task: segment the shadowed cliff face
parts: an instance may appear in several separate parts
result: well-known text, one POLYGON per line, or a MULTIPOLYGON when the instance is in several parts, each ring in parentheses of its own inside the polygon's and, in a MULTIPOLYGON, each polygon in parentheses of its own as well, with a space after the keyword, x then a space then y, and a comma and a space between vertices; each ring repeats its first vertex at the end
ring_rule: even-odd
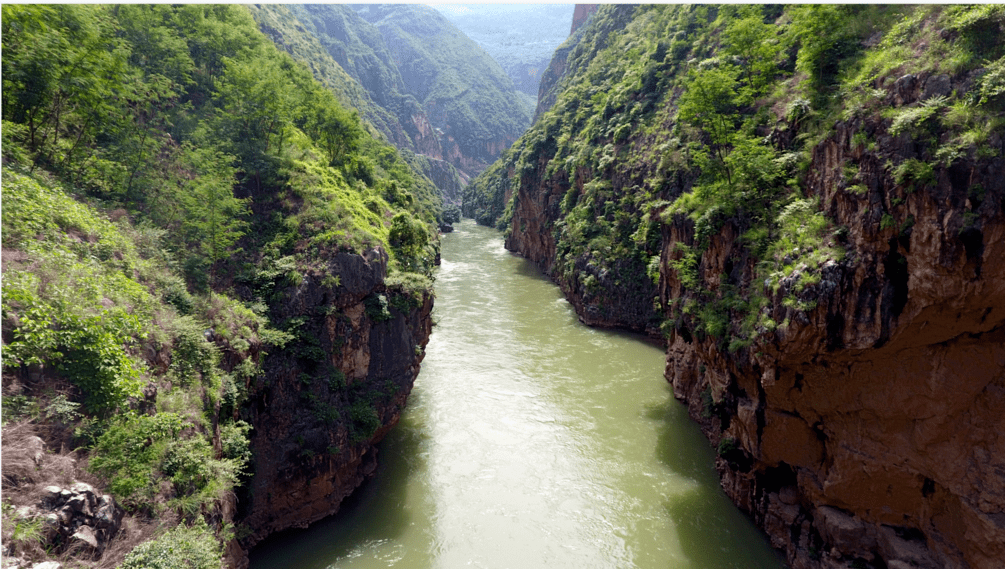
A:
MULTIPOLYGON (((776 547, 785 550, 793 567, 842 567, 856 559, 898 567, 998 567, 1005 554, 1005 439, 1000 430, 1005 394, 1005 171, 1000 160, 964 161, 936 170, 937 183, 923 191, 911 191, 885 175, 879 155, 911 154, 910 142, 890 136, 880 123, 854 121, 837 124, 833 135, 816 147, 810 168, 809 189, 837 225, 847 227, 847 259, 824 267, 821 282, 797 295, 817 306, 805 312, 783 305, 785 282, 767 307, 775 321, 787 323, 749 348, 731 354, 712 338, 699 339, 678 332, 670 336, 666 377, 713 441, 726 441, 717 464, 727 493, 765 528, 776 547), (848 161, 858 162, 865 195, 846 190, 840 170, 848 161), (878 138, 878 152, 868 152, 850 142, 861 129, 878 138), (881 222, 884 209, 894 221, 881 222)), ((728 224, 711 242, 701 261, 700 276, 710 281, 727 272, 750 286, 751 269, 737 243, 737 230, 728 224)), ((693 243, 692 225, 678 221, 665 229, 662 299, 687 296, 667 262, 675 257, 676 243, 693 243)))
POLYGON ((338 511, 342 501, 373 473, 377 463, 376 445, 397 422, 414 382, 431 329, 432 296, 426 295, 419 299, 389 289, 383 284, 387 259, 381 250, 372 250, 367 257, 339 253, 330 262, 328 274, 340 276, 336 285, 322 275, 308 275, 298 287, 287 289, 279 311, 289 321, 300 322, 295 334, 302 342, 270 355, 266 364, 266 381, 250 387, 248 410, 254 430, 251 441, 254 457, 252 489, 241 505, 242 521, 252 533, 243 544, 247 549, 271 533, 293 527, 302 527, 338 511))

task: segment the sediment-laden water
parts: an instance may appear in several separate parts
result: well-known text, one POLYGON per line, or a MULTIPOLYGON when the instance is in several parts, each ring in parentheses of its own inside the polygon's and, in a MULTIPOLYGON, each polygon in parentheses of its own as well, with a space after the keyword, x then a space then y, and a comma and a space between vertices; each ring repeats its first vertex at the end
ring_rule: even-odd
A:
POLYGON ((664 352, 643 338, 582 326, 558 289, 530 263, 504 250, 500 233, 466 220, 442 238, 442 263, 436 279, 436 323, 416 385, 400 423, 381 445, 378 474, 345 503, 340 513, 305 530, 278 534, 252 551, 251 569, 295 568, 522 569, 646 568, 735 569, 777 568, 781 565, 761 534, 721 493, 713 467, 714 453, 662 377, 664 352))

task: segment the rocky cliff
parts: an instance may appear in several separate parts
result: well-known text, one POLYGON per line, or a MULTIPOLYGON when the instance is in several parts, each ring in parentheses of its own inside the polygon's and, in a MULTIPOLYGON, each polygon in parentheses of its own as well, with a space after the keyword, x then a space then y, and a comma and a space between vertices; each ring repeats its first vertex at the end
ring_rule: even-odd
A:
POLYGON ((246 407, 254 432, 251 441, 254 477, 245 502, 241 504, 240 520, 252 533, 242 544, 246 549, 271 533, 293 527, 302 527, 337 512, 342 501, 373 473, 377 463, 376 446, 396 423, 414 383, 431 329, 432 295, 415 296, 384 284, 387 256, 375 249, 366 256, 340 253, 329 262, 328 273, 307 275, 300 285, 286 290, 280 310, 285 320, 297 322, 298 344, 268 356, 263 380, 247 386, 250 394, 246 407), (337 285, 324 277, 338 274, 337 285))
MULTIPOLYGON (((505 247, 533 261, 558 284, 585 325, 622 328, 640 332, 658 333, 658 316, 652 300, 657 292, 656 284, 647 275, 648 257, 645 252, 646 243, 630 255, 612 255, 609 251, 593 251, 579 243, 557 241, 570 226, 563 213, 562 202, 565 195, 592 194, 585 186, 594 178, 594 172, 584 168, 570 181, 565 175, 547 176, 547 162, 541 162, 521 178, 515 195, 506 197, 511 203, 512 220, 506 225, 505 247)), ((603 218, 616 226, 626 217, 640 214, 632 207, 618 214, 611 212, 603 218)), ((656 239, 650 239, 649 246, 656 247, 656 239)), ((619 187, 629 180, 619 180, 619 187)))
MULTIPOLYGON (((768 532, 775 547, 785 550, 792 567, 844 567, 855 561, 890 567, 997 567, 1005 556, 1005 463, 999 408, 1005 403, 1005 224, 1003 166, 1000 160, 966 161, 936 171, 936 182, 921 193, 899 184, 881 168, 884 155, 914 155, 911 142, 889 136, 881 122, 848 121, 837 124, 832 135, 814 149, 807 189, 839 227, 847 227, 847 260, 824 266, 821 281, 796 295, 815 307, 804 311, 787 302, 785 281, 764 308, 781 327, 746 349, 731 353, 714 337, 697 338, 682 330, 670 334, 666 378, 722 452, 717 464, 727 493, 768 532), (841 170, 848 162, 857 162, 866 194, 849 191, 841 170), (853 144, 852 135, 863 130, 880 140, 875 153, 853 144)), ((751 287, 752 264, 738 243, 738 228, 728 225, 710 243, 699 268, 700 279, 717 284, 722 276, 751 287)), ((694 244, 693 232, 686 221, 670 224, 665 233, 662 299, 688 297, 669 261, 678 257, 677 244, 694 244)))
POLYGON ((655 316, 667 344, 667 379, 718 450, 717 467, 727 494, 760 525, 794 568, 996 568, 1005 557, 1005 465, 997 411, 1005 401, 1005 250, 1005 191, 999 80, 1002 48, 992 40, 1005 22, 1001 9, 765 8, 739 9, 602 7, 556 56, 535 126, 465 192, 465 212, 505 230, 507 247, 534 260, 560 284, 584 322, 627 327, 655 316), (984 64, 951 64, 933 53, 980 53, 984 64), (647 277, 655 277, 658 296, 652 299, 647 277))
POLYGON ((575 33, 586 21, 591 14, 596 11, 598 5, 594 4, 577 4, 574 10, 570 32, 570 34, 575 33))

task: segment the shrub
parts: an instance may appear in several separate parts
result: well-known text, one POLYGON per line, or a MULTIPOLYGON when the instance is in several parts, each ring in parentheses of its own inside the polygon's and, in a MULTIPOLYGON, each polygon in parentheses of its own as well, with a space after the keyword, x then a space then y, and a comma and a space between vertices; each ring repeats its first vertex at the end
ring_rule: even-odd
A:
POLYGON ((936 96, 928 99, 913 107, 906 107, 896 112, 889 130, 890 134, 897 136, 906 131, 917 136, 936 114, 946 106, 947 98, 943 96, 936 96))
POLYGON ((216 377, 219 354, 215 345, 207 341, 205 334, 205 326, 190 316, 185 316, 177 319, 174 333, 171 369, 172 375, 184 387, 200 381, 205 385, 211 384, 216 377))
MULTIPOLYGON (((174 413, 160 413, 153 416, 125 416, 113 423, 98 439, 92 454, 90 470, 109 478, 109 490, 127 507, 143 507, 148 505, 161 490, 161 482, 166 479, 173 484, 175 498, 170 504, 192 513, 204 504, 215 500, 235 483, 239 474, 239 460, 225 459, 214 459, 212 445, 198 433, 180 439, 183 423, 182 417, 174 413)), ((240 453, 239 433, 223 431, 220 437, 227 436, 230 450, 240 453)))
POLYGON ((4 289, 4 313, 18 313, 18 324, 13 334, 14 340, 7 345, 6 365, 26 365, 43 363, 57 367, 76 385, 83 391, 85 403, 92 412, 102 414, 115 409, 129 397, 138 395, 140 390, 139 368, 123 347, 139 334, 139 319, 119 309, 103 310, 98 315, 81 316, 72 312, 73 308, 61 300, 47 302, 37 297, 28 288, 15 285, 4 289))
POLYGON ((146 501, 153 496, 157 489, 156 481, 160 464, 168 443, 178 435, 182 427, 182 418, 174 413, 160 413, 153 416, 124 416, 114 423, 98 438, 90 463, 90 469, 109 478, 109 489, 126 505, 137 505, 146 501))
POLYGON ((367 316, 376 322, 382 322, 391 319, 392 316, 388 309, 388 301, 386 296, 382 294, 367 296, 364 301, 365 311, 367 316))
POLYGON ((352 438, 353 442, 359 442, 370 437, 381 426, 381 422, 376 410, 372 405, 365 401, 359 400, 354 403, 350 409, 350 418, 352 422, 352 427, 353 433, 352 438))
POLYGON ((191 527, 180 525, 168 531, 156 539, 141 544, 128 553, 118 569, 219 569, 222 562, 222 549, 204 520, 200 517, 198 522, 191 527))
POLYGON ((917 159, 911 158, 898 165, 894 171, 894 176, 895 182, 899 185, 903 185, 913 181, 911 192, 918 187, 933 184, 936 180, 934 169, 932 165, 917 159))
POLYGON ((191 438, 173 441, 167 444, 161 464, 161 469, 164 474, 169 476, 178 494, 189 494, 206 486, 213 473, 210 464, 212 460, 212 447, 203 437, 197 436, 191 438))

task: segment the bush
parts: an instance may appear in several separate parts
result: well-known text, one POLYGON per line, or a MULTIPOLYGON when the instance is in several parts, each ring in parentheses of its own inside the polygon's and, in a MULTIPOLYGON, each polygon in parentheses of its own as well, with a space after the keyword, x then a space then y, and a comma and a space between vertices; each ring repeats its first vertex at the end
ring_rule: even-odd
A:
POLYGON ((156 539, 141 544, 128 553, 118 569, 219 569, 222 562, 222 549, 204 520, 200 518, 198 522, 191 527, 180 525, 168 531, 156 539))
POLYGON ((168 442, 161 464, 161 469, 164 474, 169 476, 178 494, 188 494, 204 487, 208 482, 213 473, 210 464, 212 460, 212 448, 205 438, 198 436, 192 438, 168 442))
MULTIPOLYGON (((236 482, 243 459, 214 459, 212 447, 208 440, 198 433, 181 439, 183 419, 175 413, 160 413, 153 416, 126 416, 117 420, 98 438, 90 463, 90 470, 109 478, 109 490, 127 507, 143 507, 149 504, 161 490, 161 482, 168 479, 173 485, 175 498, 172 505, 196 509, 203 504, 216 499, 236 482)), ((243 454, 240 440, 242 428, 238 425, 236 431, 221 429, 221 439, 226 438, 229 450, 237 455, 243 454)))
POLYGON ((251 460, 252 456, 248 435, 252 427, 247 423, 241 420, 221 426, 220 430, 220 434, 223 456, 233 461, 238 472, 243 472, 251 460))
POLYGON ((353 442, 359 442, 371 436, 381 426, 381 422, 376 410, 372 405, 365 401, 360 400, 355 402, 350 409, 350 415, 353 433, 352 438, 353 442))
POLYGON ((219 354, 217 347, 206 339, 204 325, 190 316, 185 316, 177 319, 174 332, 171 370, 174 377, 181 385, 187 386, 200 381, 204 385, 211 385, 216 377, 219 354))
POLYGON ((140 390, 139 369, 124 348, 139 331, 139 319, 119 309, 104 310, 97 315, 81 316, 72 312, 73 308, 60 300, 45 302, 25 288, 14 285, 4 289, 4 313, 18 313, 18 324, 13 335, 14 340, 8 344, 5 364, 14 366, 42 363, 56 367, 83 391, 85 402, 90 411, 101 414, 112 411, 129 397, 138 395, 140 390))
POLYGON ((376 322, 381 322, 389 320, 392 316, 388 309, 388 300, 386 296, 382 294, 368 296, 364 300, 365 312, 369 318, 376 322))
POLYGON ((178 435, 182 427, 182 417, 173 413, 161 413, 154 416, 128 416, 121 418, 111 426, 99 437, 90 462, 90 470, 109 478, 109 490, 126 505, 138 505, 150 499, 156 492, 159 467, 168 443, 178 435))

